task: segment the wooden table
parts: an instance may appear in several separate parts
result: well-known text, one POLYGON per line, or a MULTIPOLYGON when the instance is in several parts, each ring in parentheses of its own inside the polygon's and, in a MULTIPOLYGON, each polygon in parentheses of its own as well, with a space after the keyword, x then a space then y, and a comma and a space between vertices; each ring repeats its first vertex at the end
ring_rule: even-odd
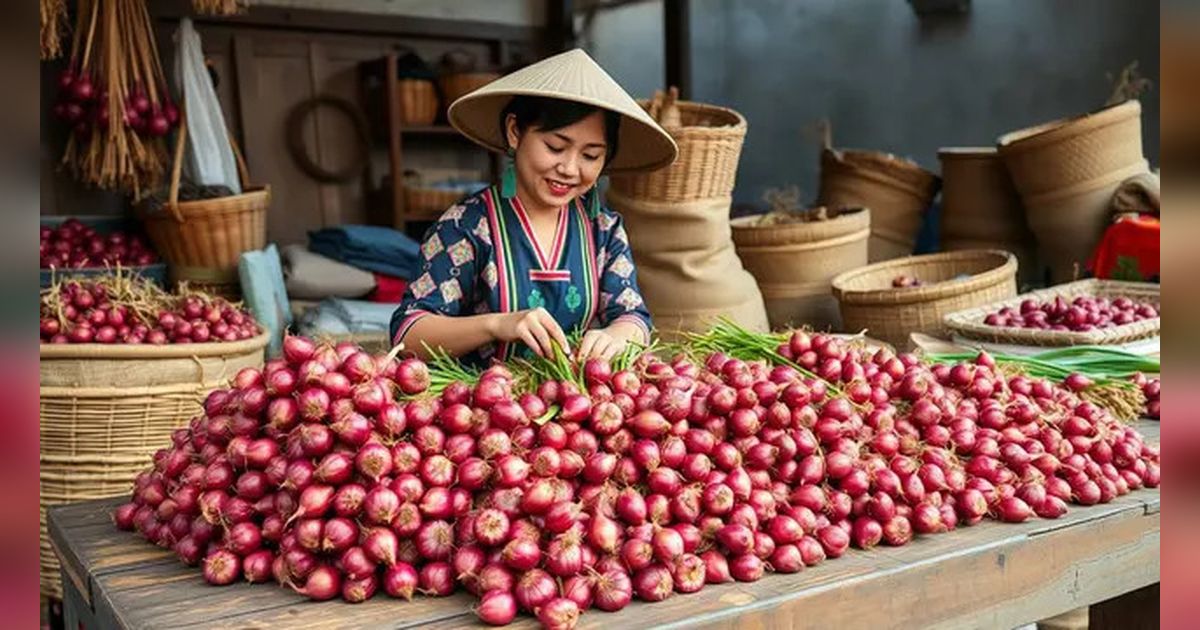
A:
MULTIPOLYGON (((1121 596, 1159 583, 1160 514, 1158 490, 1140 490, 1090 509, 1073 505, 1065 517, 1015 525, 987 522, 941 535, 921 537, 905 547, 856 551, 793 575, 769 575, 756 583, 707 586, 698 594, 674 596, 657 604, 634 603, 619 613, 588 612, 581 617, 580 628, 800 628, 969 627, 1008 628, 1121 596)), ((185 567, 168 551, 150 545, 133 534, 115 530, 108 515, 119 498, 51 508, 49 534, 63 564, 66 628, 271 627, 444 628, 479 625, 470 611, 476 600, 466 593, 440 599, 419 597, 410 603, 380 594, 364 604, 313 603, 275 585, 207 586, 196 568, 185 567)), ((1158 422, 1142 422, 1140 428, 1152 442, 1158 440, 1158 422)), ((534 627, 534 620, 524 615, 515 627, 534 627)))

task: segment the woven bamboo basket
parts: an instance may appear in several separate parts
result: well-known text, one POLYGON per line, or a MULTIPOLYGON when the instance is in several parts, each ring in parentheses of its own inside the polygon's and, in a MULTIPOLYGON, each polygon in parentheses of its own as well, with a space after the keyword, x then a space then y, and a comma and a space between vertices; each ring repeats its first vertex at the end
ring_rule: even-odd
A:
POLYGON ((942 171, 941 243, 942 250, 953 251, 976 249, 1000 249, 1015 253, 1019 262, 1019 273, 1023 284, 1035 282, 1040 276, 1034 235, 1027 226, 1021 200, 996 149, 992 147, 946 147, 938 151, 942 171))
POLYGON ((501 74, 494 72, 476 72, 455 72, 442 75, 439 79, 439 84, 446 108, 457 99, 499 78, 501 74))
MULTIPOLYGON (((730 196, 734 187, 738 164, 748 124, 743 116, 734 110, 713 105, 683 101, 669 101, 667 105, 660 106, 663 111, 662 124, 678 144, 678 157, 670 166, 645 173, 610 176, 610 187, 628 198, 657 202, 684 202, 730 196)), ((639 104, 655 115, 655 101, 640 100, 639 104)))
POLYGON ((869 256, 871 263, 912 254, 924 213, 938 190, 940 180, 936 175, 923 169, 915 163, 881 152, 855 150, 840 150, 827 146, 821 151, 821 169, 817 204, 837 210, 845 208, 866 207, 872 211, 869 256))
POLYGON ((968 339, 1034 346, 1113 345, 1154 337, 1160 334, 1161 318, 1153 318, 1122 325, 1082 332, 1013 328, 988 325, 982 322, 987 315, 1004 307, 1018 308, 1026 298, 1041 302, 1061 296, 1068 301, 1080 296, 1113 298, 1124 297, 1138 301, 1152 303, 1157 309, 1161 303, 1160 284, 1096 279, 1092 278, 1059 285, 1019 295, 1015 297, 947 314, 944 320, 946 328, 952 332, 968 339))
POLYGON ((1143 155, 1141 135, 1141 107, 1137 101, 1128 101, 1086 115, 1060 120, 1005 134, 998 139, 999 153, 1023 201, 1028 225, 1037 236, 1043 262, 1050 266, 1052 281, 1063 282, 1074 278, 1076 266, 1083 267, 1109 223, 1111 196, 1125 179, 1148 171, 1148 164, 1143 155))
POLYGON ((40 486, 42 569, 42 595, 61 597, 58 563, 49 548, 44 519, 47 506, 129 492, 134 476, 149 464, 154 452, 169 445, 171 432, 202 411, 200 403, 208 392, 222 385, 242 368, 260 366, 269 335, 264 333, 252 339, 234 342, 158 346, 133 346, 89 344, 69 345, 42 344, 40 368, 40 486))
POLYGON ((243 189, 242 194, 210 199, 179 201, 179 192, 184 149, 187 138, 187 125, 181 123, 176 144, 168 200, 160 207, 153 207, 147 202, 140 205, 140 214, 147 233, 160 255, 172 266, 193 267, 235 271, 242 252, 264 248, 266 242, 266 214, 271 198, 269 186, 251 186, 246 164, 235 142, 231 140, 243 189))
POLYGON ((397 83, 399 112, 402 125, 410 126, 425 126, 430 125, 436 120, 438 113, 438 100, 436 87, 432 81, 423 79, 399 79, 397 83))
POLYGON ((435 220, 453 204, 463 198, 464 194, 460 191, 406 185, 404 189, 405 209, 405 219, 411 221, 435 220))
POLYGON ((867 265, 870 228, 870 210, 847 211, 829 220, 758 226, 759 217, 742 217, 731 221, 732 237, 737 253, 745 268, 756 278, 772 329, 805 325, 821 330, 834 330, 840 328, 837 304, 831 293, 830 282, 837 274, 867 265))
POLYGON ((910 333, 917 332, 935 335, 944 334, 943 318, 946 314, 1016 296, 1017 260, 1011 253, 999 250, 973 250, 908 257, 874 264, 841 274, 832 280, 833 292, 839 303, 844 330, 852 332, 867 331, 870 336, 901 348, 907 347, 910 333), (900 274, 914 277, 926 284, 905 288, 893 288, 890 283, 900 274))

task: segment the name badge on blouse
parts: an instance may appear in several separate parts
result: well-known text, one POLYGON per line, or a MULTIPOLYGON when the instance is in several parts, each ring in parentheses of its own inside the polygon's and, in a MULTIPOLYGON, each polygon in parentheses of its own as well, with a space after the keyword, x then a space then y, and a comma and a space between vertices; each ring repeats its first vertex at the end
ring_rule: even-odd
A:
POLYGON ((529 279, 535 282, 539 281, 554 282, 570 282, 571 278, 571 270, 549 270, 531 269, 529 272, 529 279))

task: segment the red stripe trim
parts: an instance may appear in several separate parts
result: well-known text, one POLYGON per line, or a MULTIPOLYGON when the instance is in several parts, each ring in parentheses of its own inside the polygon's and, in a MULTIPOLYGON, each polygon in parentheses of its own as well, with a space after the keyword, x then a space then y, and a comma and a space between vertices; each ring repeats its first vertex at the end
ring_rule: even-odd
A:
POLYGON ((512 201, 513 207, 516 213, 523 232, 532 245, 542 270, 552 270, 557 269, 565 241, 566 216, 564 212, 560 210, 551 247, 551 256, 547 256, 540 244, 527 213, 518 197, 513 196, 512 201))
POLYGON ((433 314, 427 311, 414 311, 403 319, 393 340, 393 345, 397 345, 401 343, 412 327, 417 321, 424 317, 433 314))
POLYGON ((587 263, 591 272, 592 286, 591 312, 586 319, 584 328, 589 328, 598 311, 601 292, 599 276, 596 264, 596 245, 592 223, 584 209, 581 198, 576 197, 575 202, 578 218, 584 227, 585 241, 584 246, 588 249, 587 263))
POLYGON ((569 227, 568 214, 568 209, 565 207, 559 210, 554 241, 551 250, 551 255, 549 259, 551 266, 547 267, 549 269, 558 269, 560 265, 566 239, 566 235, 569 227))
POLYGON ((571 281, 571 274, 570 270, 539 270, 531 269, 529 272, 529 279, 535 281, 571 281))
MULTIPOLYGON (((503 313, 510 312, 510 306, 507 283, 507 270, 503 245, 503 237, 499 223, 496 216, 497 211, 492 187, 483 195, 487 208, 487 219, 489 223, 494 249, 493 253, 497 268, 497 278, 499 310, 503 313)), ((497 356, 502 360, 506 357, 507 342, 499 342, 497 346, 497 356)))

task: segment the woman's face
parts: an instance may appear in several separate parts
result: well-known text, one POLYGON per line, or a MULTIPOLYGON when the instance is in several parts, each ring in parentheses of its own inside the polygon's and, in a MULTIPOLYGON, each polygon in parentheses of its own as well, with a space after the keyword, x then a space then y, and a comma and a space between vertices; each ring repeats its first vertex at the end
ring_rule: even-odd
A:
POLYGON ((510 146, 515 148, 518 186, 523 202, 536 204, 542 208, 557 208, 588 191, 598 179, 606 158, 604 118, 601 112, 595 112, 570 125, 551 131, 542 131, 538 126, 531 126, 523 134, 517 129, 515 116, 509 115, 506 121, 506 134, 510 146))

